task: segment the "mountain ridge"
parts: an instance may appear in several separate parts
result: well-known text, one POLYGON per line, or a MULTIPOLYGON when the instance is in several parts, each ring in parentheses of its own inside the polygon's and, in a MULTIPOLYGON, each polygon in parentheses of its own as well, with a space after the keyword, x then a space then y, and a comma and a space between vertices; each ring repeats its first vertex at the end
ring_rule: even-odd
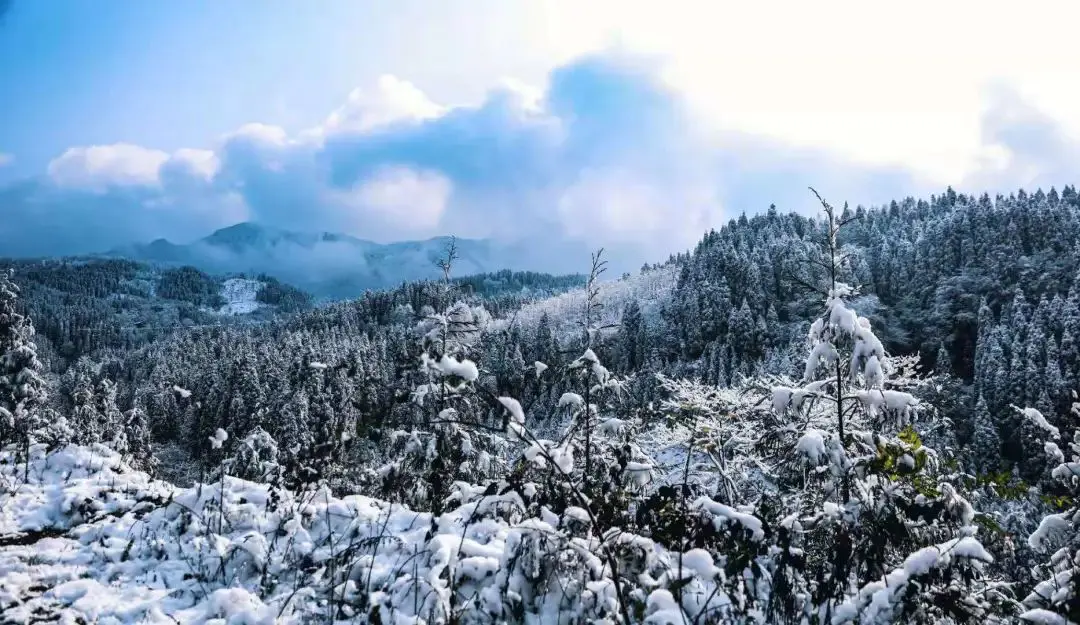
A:
MULTIPOLYGON (((114 257, 170 265, 190 265, 204 271, 219 273, 263 273, 298 285, 325 299, 338 299, 356 296, 368 289, 386 288, 404 281, 438 277, 440 271, 435 263, 443 255, 452 237, 441 236, 420 240, 380 243, 341 233, 291 231, 252 222, 241 222, 218 230, 191 243, 181 244, 162 238, 115 248, 95 256, 114 257)), ((458 274, 475 274, 516 267, 514 250, 485 239, 455 239, 458 253, 458 274)))

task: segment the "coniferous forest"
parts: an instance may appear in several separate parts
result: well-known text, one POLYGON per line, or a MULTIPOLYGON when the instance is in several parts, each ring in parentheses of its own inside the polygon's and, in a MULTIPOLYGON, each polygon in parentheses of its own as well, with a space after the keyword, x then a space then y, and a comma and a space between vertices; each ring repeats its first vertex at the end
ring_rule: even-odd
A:
POLYGON ((1072 186, 993 197, 946 193, 869 208, 822 202, 817 215, 785 214, 774 207, 707 232, 693 250, 614 276, 599 250, 571 276, 509 271, 459 277, 452 240, 439 263, 442 276, 319 306, 305 291, 267 276, 221 276, 118 259, 4 260, 0 298, 0 623, 608 623, 691 624, 1080 623, 1080 196, 1072 186))

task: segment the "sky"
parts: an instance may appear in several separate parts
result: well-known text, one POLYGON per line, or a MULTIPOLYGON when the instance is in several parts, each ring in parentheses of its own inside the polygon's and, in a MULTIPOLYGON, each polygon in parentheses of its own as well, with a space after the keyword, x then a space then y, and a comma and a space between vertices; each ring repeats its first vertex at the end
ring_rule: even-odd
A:
POLYGON ((448 234, 504 240, 555 239, 616 247, 648 261, 691 247, 706 230, 775 204, 781 211, 814 211, 810 184, 835 204, 872 205, 946 189, 979 194, 1075 184, 1080 163, 1080 53, 1073 42, 1080 3, 1035 0, 1024 3, 912 0, 902 3, 768 1, 734 2, 603 0, 396 0, 262 0, 0 0, 0 255, 72 254, 160 238, 184 243, 241 220, 303 231, 335 231, 383 242, 448 234))

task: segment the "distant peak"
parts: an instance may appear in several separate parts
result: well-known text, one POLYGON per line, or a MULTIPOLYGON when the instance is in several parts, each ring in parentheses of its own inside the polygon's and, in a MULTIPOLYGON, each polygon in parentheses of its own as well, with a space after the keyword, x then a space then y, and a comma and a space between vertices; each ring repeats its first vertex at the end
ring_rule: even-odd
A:
POLYGON ((277 240, 288 237, 288 234, 273 229, 263 225, 252 222, 243 222, 217 230, 201 241, 210 245, 231 247, 235 248, 275 242, 277 240))
POLYGON ((261 234, 269 231, 269 228, 253 222, 241 222, 233 225, 218 229, 205 238, 207 239, 218 238, 225 238, 246 235, 261 234))

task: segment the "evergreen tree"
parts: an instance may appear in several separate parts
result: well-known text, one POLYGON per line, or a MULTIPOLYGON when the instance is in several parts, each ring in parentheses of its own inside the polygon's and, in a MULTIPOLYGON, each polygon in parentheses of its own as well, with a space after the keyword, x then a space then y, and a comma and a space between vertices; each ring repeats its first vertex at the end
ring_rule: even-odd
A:
POLYGON ((621 353, 620 362, 624 371, 636 371, 643 365, 647 348, 645 341, 645 328, 640 306, 637 300, 633 300, 624 307, 620 328, 620 341, 621 353))
POLYGON ((46 385, 41 373, 44 367, 38 359, 35 345, 32 341, 34 331, 31 321, 17 310, 19 288, 12 282, 12 271, 0 271, 0 444, 17 442, 21 458, 26 461, 31 444, 37 441, 42 429, 48 422, 48 417, 44 414, 46 398, 46 385))
POLYGON ((1032 435, 1041 441, 1050 465, 1049 478, 1059 494, 1059 501, 1064 502, 1060 509, 1044 517, 1038 527, 1028 538, 1028 545, 1045 559, 1032 570, 1043 577, 1022 602, 1027 611, 1020 616, 1027 622, 1058 623, 1080 622, 1080 409, 1080 403, 1073 403, 1071 413, 1072 421, 1063 432, 1047 422, 1042 414, 1030 409, 1021 411, 1032 435))
POLYGON ((1001 451, 1002 445, 995 421, 991 415, 985 399, 980 395, 975 406, 974 425, 970 446, 970 456, 974 467, 981 473, 985 474, 997 471, 1001 463, 1001 451))

